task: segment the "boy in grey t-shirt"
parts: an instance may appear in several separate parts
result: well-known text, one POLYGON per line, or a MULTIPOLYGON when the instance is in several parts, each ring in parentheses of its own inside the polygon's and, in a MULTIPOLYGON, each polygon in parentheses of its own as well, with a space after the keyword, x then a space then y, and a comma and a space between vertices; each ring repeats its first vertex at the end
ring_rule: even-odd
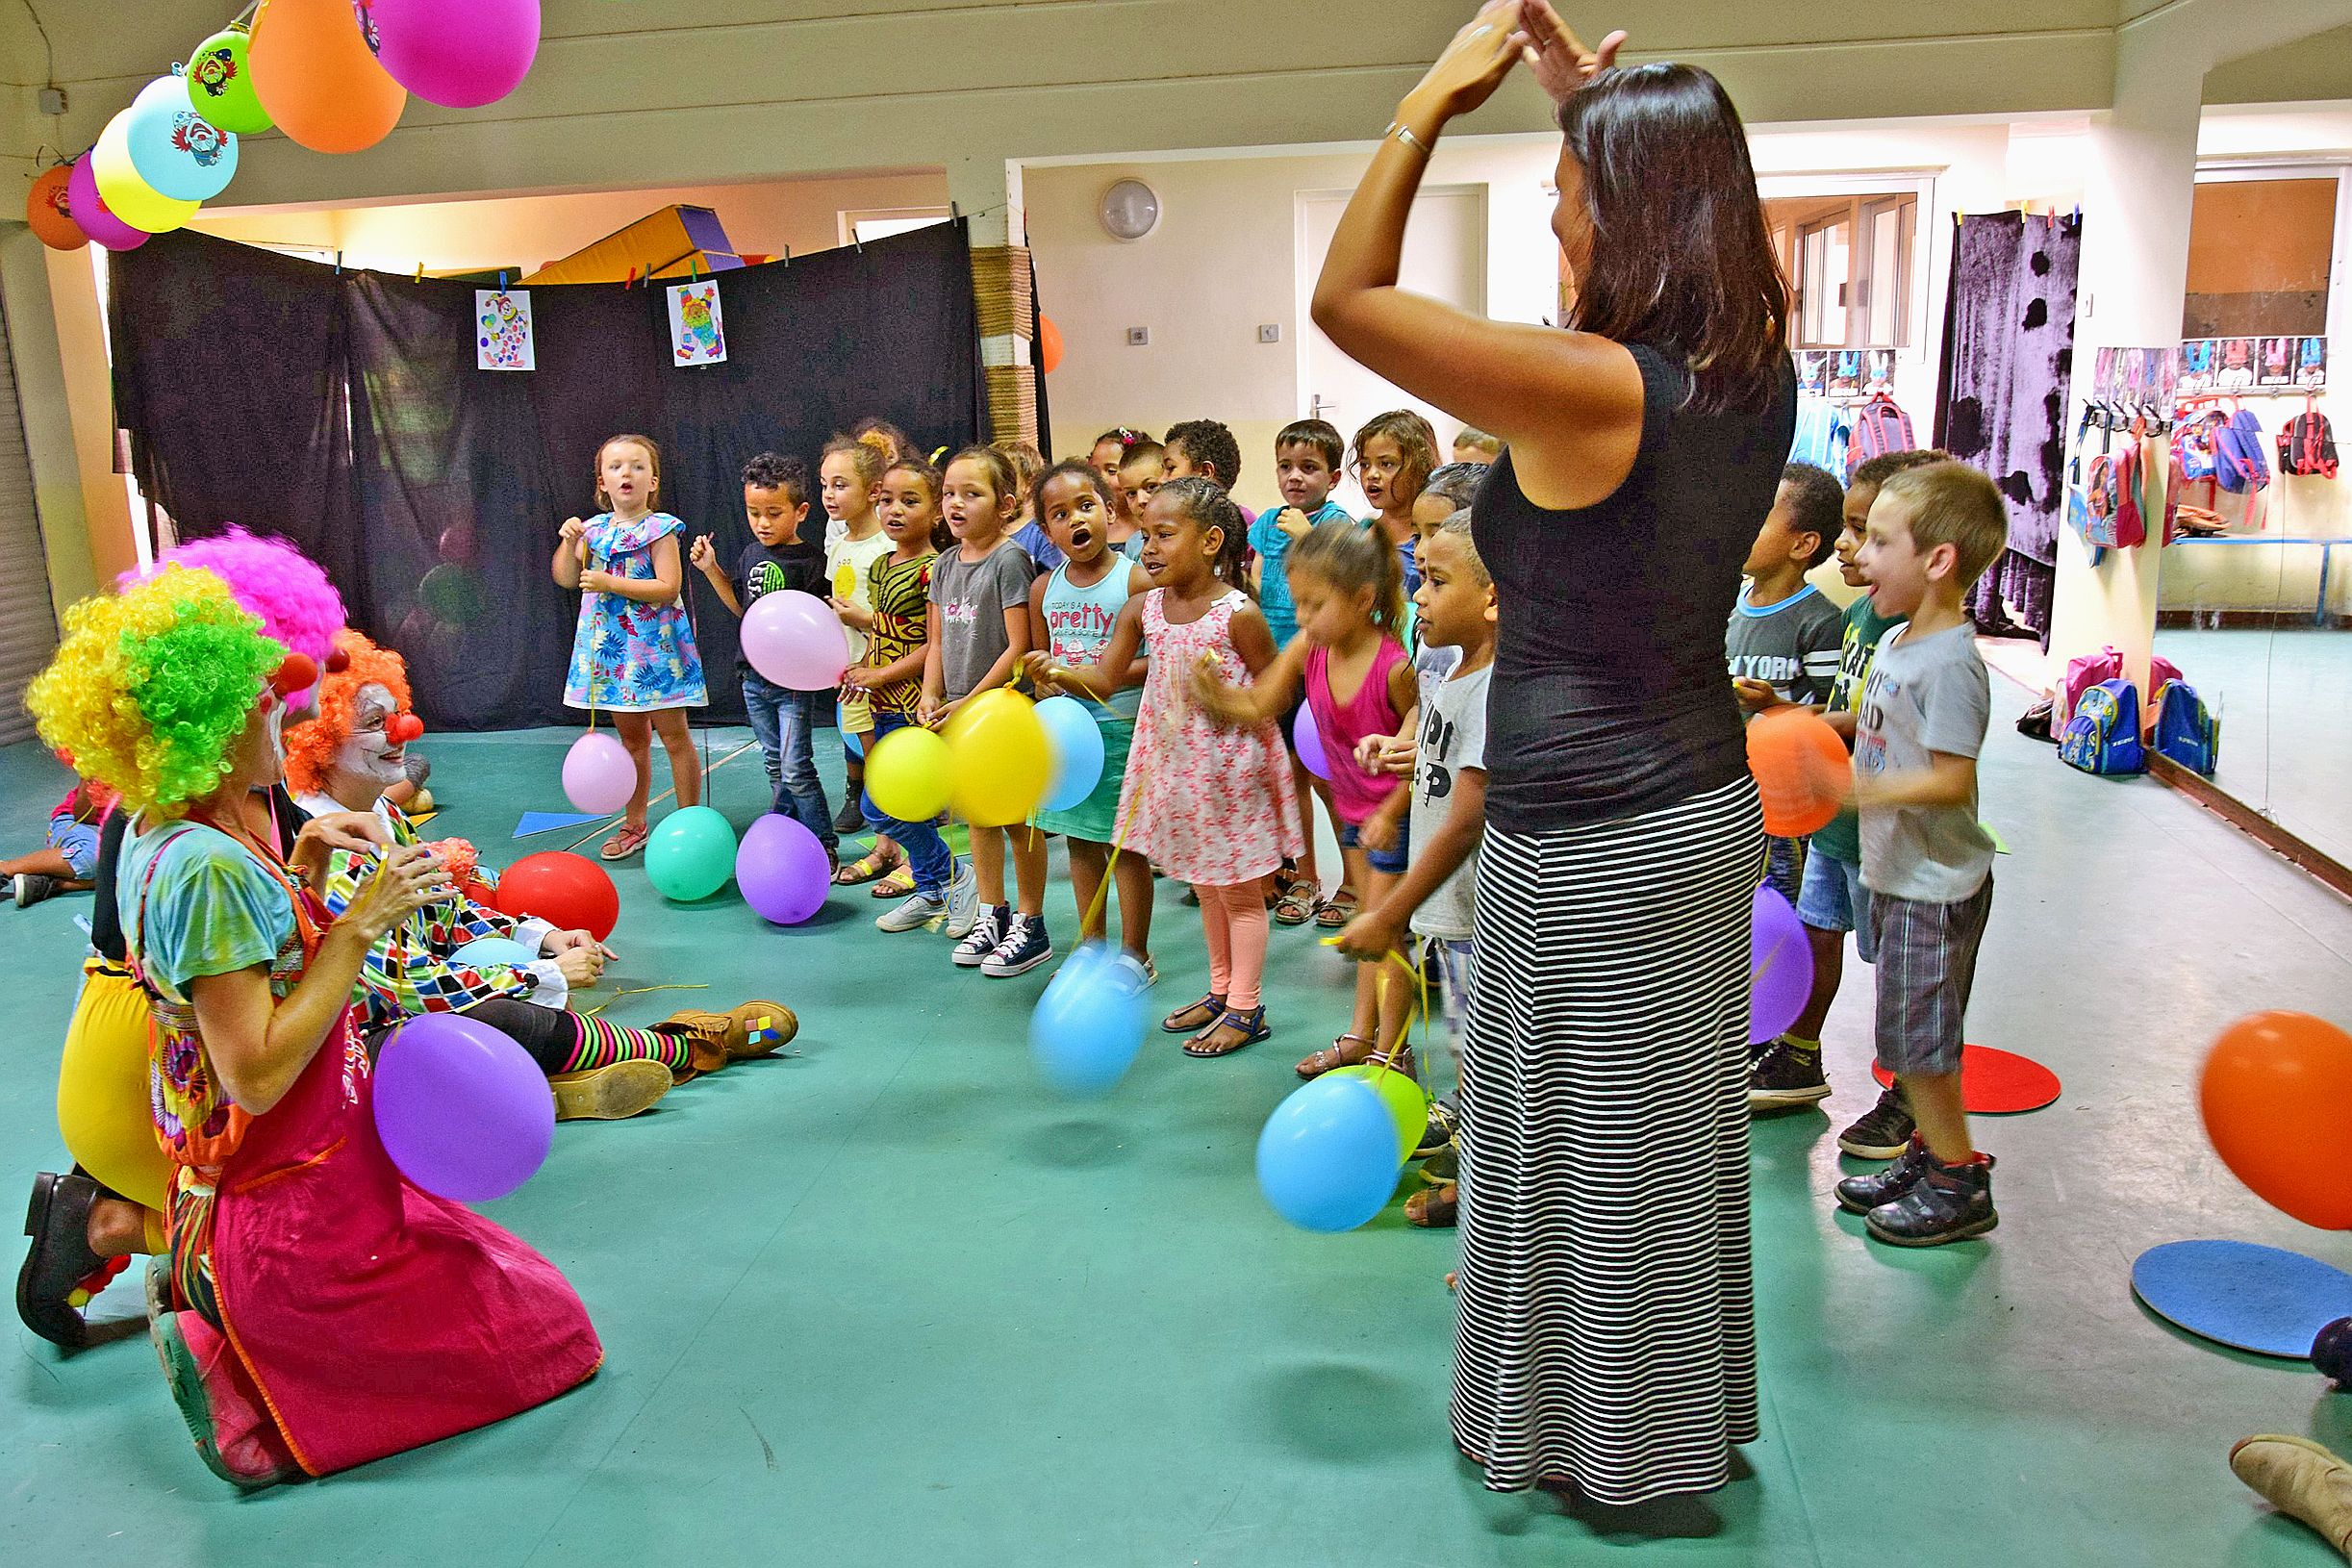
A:
POLYGON ((1988 478, 1958 463, 1943 461, 1888 478, 1873 506, 1858 560, 1882 615, 1911 618, 1883 641, 1871 669, 1857 727, 1852 788, 1876 937, 1877 1052, 1915 1127, 1899 1156, 1885 1171, 1838 1182, 1840 1205, 1864 1216, 1869 1235, 1896 1246, 1934 1246, 1984 1233, 1997 1225, 1990 1181, 1993 1161, 1972 1147, 1960 1088, 1963 1019, 1992 897, 1992 843, 1978 822, 1977 761, 1989 721, 1989 686, 1962 598, 2006 543, 2006 509, 1988 478))

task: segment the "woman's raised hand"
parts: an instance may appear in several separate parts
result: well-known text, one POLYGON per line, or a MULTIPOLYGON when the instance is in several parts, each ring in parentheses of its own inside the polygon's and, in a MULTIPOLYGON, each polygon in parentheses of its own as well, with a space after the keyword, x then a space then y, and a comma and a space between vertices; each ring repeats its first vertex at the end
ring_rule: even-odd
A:
POLYGON ((413 913, 430 904, 456 896, 437 854, 425 846, 396 847, 381 854, 337 923, 352 925, 370 947, 413 913))
POLYGON ((1398 118, 1427 136, 1436 130, 1422 112, 1441 122, 1471 112, 1484 103, 1533 44, 1521 23, 1522 0, 1486 0, 1473 19, 1462 27, 1406 99, 1398 118))
POLYGON ((1612 67, 1617 52, 1628 38, 1624 30, 1614 30, 1603 38, 1597 48, 1587 49, 1558 14, 1549 0, 1520 0, 1520 27, 1526 37, 1523 54, 1539 83, 1555 103, 1563 103, 1598 72, 1612 67))

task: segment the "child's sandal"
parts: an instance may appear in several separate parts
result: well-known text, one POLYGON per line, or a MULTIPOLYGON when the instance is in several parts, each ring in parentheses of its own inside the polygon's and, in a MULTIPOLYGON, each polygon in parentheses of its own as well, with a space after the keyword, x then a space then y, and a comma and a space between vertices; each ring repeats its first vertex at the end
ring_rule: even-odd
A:
POLYGON ((649 839, 649 827, 644 824, 622 826, 599 847, 599 855, 604 861, 615 862, 629 858, 643 849, 649 839))
POLYGON ((1265 1006, 1261 1005, 1248 1010, 1228 1009, 1182 1047, 1186 1054, 1198 1058, 1213 1058, 1232 1053, 1271 1036, 1271 1028, 1265 1024, 1265 1006), (1221 1035, 1233 1036, 1227 1044, 1215 1044, 1221 1035))
POLYGON ((910 862, 902 861, 870 890, 870 896, 875 898, 888 899, 902 898, 916 891, 915 875, 910 862))
POLYGON ((1353 1032, 1336 1037, 1330 1048, 1315 1051, 1299 1063, 1296 1070, 1299 1077, 1309 1080, 1341 1067, 1357 1065, 1368 1059, 1375 1048, 1373 1042, 1353 1032))
POLYGON ((1214 1024, 1227 1011, 1224 999, 1209 995, 1165 1018, 1161 1026, 1164 1032, 1191 1034, 1214 1024))
POLYGON ((1291 926, 1305 924, 1315 917, 1318 902, 1315 885, 1302 877, 1287 876, 1280 881, 1278 895, 1273 909, 1273 918, 1277 923, 1291 926))
POLYGON ((1321 929, 1335 930, 1343 928, 1357 914, 1358 898, 1354 890, 1343 887, 1331 898, 1317 904, 1314 917, 1315 923, 1321 929))
POLYGON ((887 874, 904 863, 902 858, 894 858, 889 851, 877 848, 836 870, 833 878, 834 885, 843 886, 862 884, 887 874))

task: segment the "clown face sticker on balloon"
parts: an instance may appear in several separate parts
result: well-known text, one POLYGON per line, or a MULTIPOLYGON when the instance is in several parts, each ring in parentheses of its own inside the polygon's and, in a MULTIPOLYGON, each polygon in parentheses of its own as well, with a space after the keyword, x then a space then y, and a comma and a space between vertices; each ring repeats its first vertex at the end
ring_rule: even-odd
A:
POLYGON ((477 369, 488 370, 531 370, 535 368, 535 347, 529 292, 521 291, 476 290, 477 369))
POLYGON ((720 364, 727 359, 718 284, 714 281, 672 286, 667 291, 675 364, 681 367, 720 364))

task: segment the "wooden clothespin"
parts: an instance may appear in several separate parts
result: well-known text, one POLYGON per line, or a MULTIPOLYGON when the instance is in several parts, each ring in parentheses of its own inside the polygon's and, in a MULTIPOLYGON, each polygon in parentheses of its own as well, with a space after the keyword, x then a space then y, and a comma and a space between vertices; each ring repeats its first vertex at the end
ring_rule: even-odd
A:
POLYGON ((625 291, 634 287, 637 277, 637 269, 633 265, 629 269, 623 285, 625 291))
POLYGON ((339 248, 335 255, 335 275, 340 277, 343 269, 343 252, 339 248))
POLYGON ((414 281, 420 284, 423 280, 424 270, 424 264, 420 261, 417 266, 414 281))
POLYGON ((508 272, 502 269, 498 274, 498 289, 501 293, 506 292, 508 286, 508 272))
POLYGON ((788 269, 792 259, 790 247, 788 243, 783 247, 782 258, 784 266, 788 269))

